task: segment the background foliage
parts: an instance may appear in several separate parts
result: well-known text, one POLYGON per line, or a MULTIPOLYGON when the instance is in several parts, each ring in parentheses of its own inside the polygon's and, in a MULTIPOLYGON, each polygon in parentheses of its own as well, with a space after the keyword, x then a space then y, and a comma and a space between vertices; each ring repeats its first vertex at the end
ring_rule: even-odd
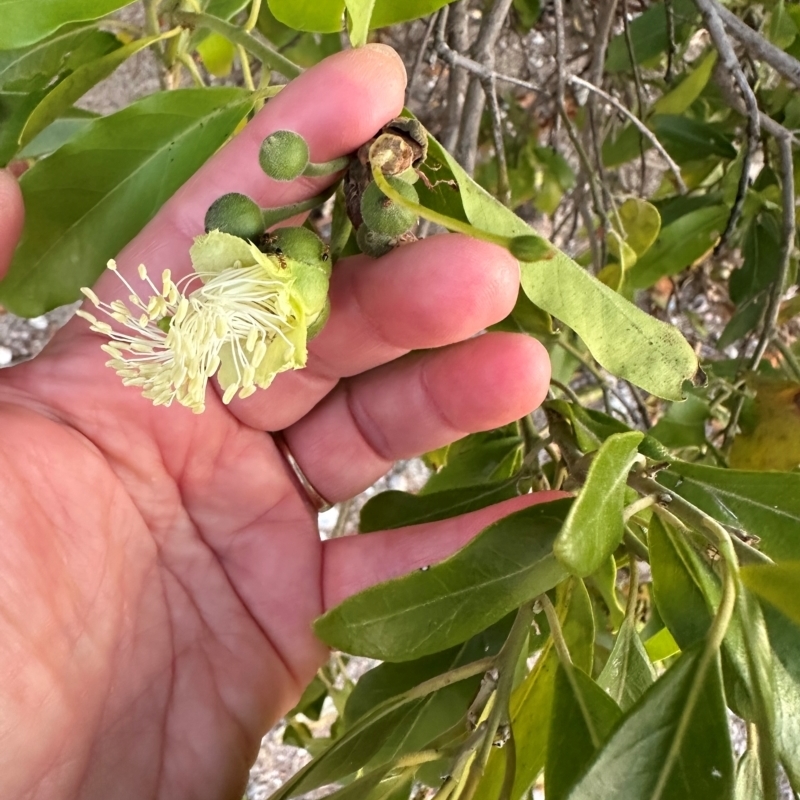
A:
MULTIPOLYGON (((423 170, 432 186, 417 185, 423 206, 495 237, 544 234, 553 244, 521 266, 523 291, 512 314, 496 327, 535 335, 550 350, 554 368, 551 393, 542 411, 513 425, 469 437, 424 457, 432 475, 418 494, 393 491, 374 495, 360 510, 360 534, 454 516, 533 489, 567 488, 576 496, 514 514, 493 525, 450 560, 356 595, 317 621, 317 634, 340 650, 288 716, 285 738, 315 757, 274 795, 276 800, 327 786, 339 798, 523 798, 543 782, 546 798, 775 798, 800 789, 800 352, 797 342, 795 130, 800 126, 800 6, 781 0, 750 2, 703 0, 458 0, 144 0, 141 26, 106 15, 130 4, 122 0, 47 0, 32 14, 25 0, 0 0, 0 162, 20 171, 27 212, 25 231, 0 297, 17 314, 33 316, 73 300, 186 179, 274 92, 272 87, 341 48, 378 38, 396 45, 410 65, 408 105, 431 133, 423 170), (157 53, 163 90, 101 118, 75 105, 86 92, 143 48, 157 53), (345 665, 353 654, 382 660, 354 684, 345 665), (729 731, 735 716, 746 730, 746 746, 735 748, 729 731), (336 720, 322 735, 313 721, 332 705, 336 720)), ((321 232, 342 227, 329 203, 309 220, 321 232)), ((441 228, 422 220, 416 235, 434 235, 441 228)), ((340 252, 357 249, 352 236, 340 252)))

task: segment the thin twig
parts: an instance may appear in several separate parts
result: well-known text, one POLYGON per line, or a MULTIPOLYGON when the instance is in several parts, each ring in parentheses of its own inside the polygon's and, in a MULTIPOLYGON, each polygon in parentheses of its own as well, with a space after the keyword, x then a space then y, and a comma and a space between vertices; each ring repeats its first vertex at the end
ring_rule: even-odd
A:
POLYGON ((788 369, 793 375, 796 380, 800 380, 800 362, 795 355, 789 346, 781 340, 779 336, 776 336, 772 343, 780 353, 788 369))
POLYGON ((770 342, 774 337, 777 326, 780 307, 780 301, 787 278, 795 242, 795 200, 792 152, 791 143, 784 137, 778 140, 782 188, 782 241, 780 261, 777 275, 773 284, 765 314, 764 326, 757 346, 752 356, 749 369, 756 370, 770 342))
MULTIPOLYGON (((443 137, 443 145, 448 151, 452 151, 457 143, 464 100, 469 82, 469 74, 464 68, 457 68, 455 64, 450 64, 447 100, 447 120, 443 137)), ((440 13, 441 32, 437 26, 437 41, 445 42, 447 36, 451 47, 457 52, 464 53, 469 49, 469 28, 467 0, 460 0, 449 6, 445 6, 440 13)))
POLYGON ((222 35, 235 44, 243 46, 250 53, 260 60, 265 67, 276 71, 291 79, 298 76, 302 71, 300 67, 257 38, 241 29, 222 20, 206 14, 200 14, 185 12, 175 12, 174 17, 176 22, 190 28, 206 28, 222 35))
MULTIPOLYGON (((637 99, 637 108, 636 115, 639 119, 644 117, 645 102, 641 76, 635 53, 635 48, 630 29, 628 4, 627 0, 622 0, 624 34, 633 76, 637 99)), ((641 164, 640 169, 640 194, 644 195, 647 173, 647 161, 641 131, 639 139, 641 164)), ((599 80, 594 83, 600 84, 599 80)))
MULTIPOLYGON (((477 147, 481 118, 487 97, 484 90, 484 85, 474 77, 469 84, 463 107, 461 125, 456 153, 456 158, 470 175, 474 171, 477 155, 477 147)), ((473 59, 493 71, 495 60, 495 48, 513 0, 496 0, 484 18, 473 48, 473 59)))
POLYGON ((668 47, 667 48, 667 63, 665 75, 665 80, 667 84, 671 83, 673 75, 675 55, 676 53, 675 28, 675 24, 673 0, 664 0, 667 26, 668 47))
POLYGON ((511 193, 505 147, 502 126, 502 117, 498 101, 495 78, 493 76, 482 83, 489 107, 492 124, 493 141, 498 170, 498 194, 500 199, 505 205, 509 206, 511 202, 511 193))
MULTIPOLYGON (((782 137, 777 140, 780 154, 783 211, 782 216, 782 235, 781 258, 777 275, 772 286, 766 311, 762 331, 755 349, 748 363, 748 369, 753 371, 757 369, 769 344, 775 336, 780 308, 780 301, 788 273, 795 240, 795 201, 791 142, 788 137, 782 137)), ((724 433, 722 449, 725 454, 735 438, 740 417, 747 397, 743 392, 736 400, 724 433)))
MULTIPOLYGON (((597 86, 577 76, 569 76, 568 82, 581 86, 597 94, 630 120, 642 135, 646 137, 662 157, 675 178, 681 193, 685 194, 688 189, 681 175, 680 168, 654 134, 646 126, 641 120, 614 97, 597 86)), ((508 81, 519 85, 523 82, 508 77, 508 81)), ((505 80, 504 76, 498 75, 498 79, 505 80)))
POLYGON ((408 82, 409 91, 414 86, 419 77, 424 62, 424 58, 428 48, 428 44, 437 20, 437 15, 431 15, 428 21, 424 32, 420 42, 415 60, 408 82))
POLYGON ((741 175, 738 184, 736 197, 725 228, 715 249, 716 253, 726 244, 740 217, 749 183, 750 169, 760 137, 760 114, 756 97, 742 69, 718 12, 714 0, 694 0, 695 4, 701 12, 712 41, 720 56, 720 61, 735 83, 744 100, 748 120, 741 175))
POLYGON ((721 19, 726 29, 758 60, 768 64, 772 67, 782 76, 796 87, 800 89, 800 62, 784 51, 774 45, 730 11, 714 0, 710 0, 717 14, 721 19))

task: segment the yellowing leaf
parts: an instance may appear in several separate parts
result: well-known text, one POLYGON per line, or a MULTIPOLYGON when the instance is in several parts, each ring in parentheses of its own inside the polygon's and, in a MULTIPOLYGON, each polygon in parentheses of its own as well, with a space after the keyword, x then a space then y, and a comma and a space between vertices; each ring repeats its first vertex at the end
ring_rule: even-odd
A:
POLYGON ((661 217, 655 206, 644 200, 637 198, 629 198, 619 208, 618 213, 624 229, 625 241, 638 257, 643 255, 657 239, 661 229, 661 217))
POLYGON ((748 427, 736 437, 730 453, 730 464, 733 468, 747 470, 764 470, 791 471, 800 465, 800 384, 786 381, 767 381, 763 379, 750 380, 751 385, 756 384, 756 395, 748 427))

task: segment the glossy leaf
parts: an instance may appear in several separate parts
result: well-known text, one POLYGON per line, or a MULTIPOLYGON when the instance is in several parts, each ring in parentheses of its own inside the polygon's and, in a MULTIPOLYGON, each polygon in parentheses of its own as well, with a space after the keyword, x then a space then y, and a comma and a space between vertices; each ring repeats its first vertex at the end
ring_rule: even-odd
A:
POLYGON ((749 748, 740 759, 737 765, 734 800, 764 800, 761 781, 761 766, 757 750, 749 748))
POLYGON ((652 285, 662 277, 675 274, 696 261, 713 248, 723 229, 729 214, 729 209, 723 205, 716 205, 689 212, 662 228, 657 240, 649 250, 627 274, 627 284, 635 289, 643 289, 652 285))
POLYGON ((704 674, 699 670, 704 642, 682 655, 627 714, 568 796, 570 800, 607 800, 611 797, 627 800, 656 797, 655 791, 660 786, 658 797, 686 800, 729 800, 733 790, 734 767, 718 659, 714 660, 704 674), (677 748, 674 761, 668 756, 673 748, 677 748), (690 697, 697 701, 690 705, 690 697))
POLYGON ((268 0, 269 7, 278 21, 296 30, 325 33, 337 32, 341 30, 345 5, 344 0, 268 0))
MULTIPOLYGON (((351 728, 377 705, 427 680, 450 670, 498 652, 507 636, 512 620, 510 616, 457 647, 410 662, 380 664, 361 677, 347 700, 344 715, 345 727, 351 728)), ((393 760, 404 754, 425 749, 429 742, 459 722, 465 714, 481 682, 482 674, 458 682, 405 705, 406 713, 382 744, 380 749, 371 760, 370 767, 393 760)))
POLYGON ((416 495, 399 491, 390 491, 382 492, 371 497, 363 507, 360 514, 360 532, 366 533, 446 519, 483 508, 518 495, 517 480, 506 480, 472 487, 459 488, 437 492, 427 495, 416 495))
POLYGON ((679 646, 685 649, 704 638, 712 620, 703 594, 686 565, 690 556, 686 545, 677 537, 670 536, 666 527, 659 517, 652 516, 648 536, 653 582, 653 596, 661 618, 679 646))
POLYGON ((562 800, 566 798, 577 777, 588 765, 595 753, 606 739, 622 714, 618 705, 585 673, 571 665, 559 664, 556 675, 545 774, 546 800, 562 800))
POLYGON ((19 92, 0 92, 0 166, 5 166, 16 154, 19 148, 18 141, 19 136, 31 112, 46 95, 48 90, 42 89, 31 93, 19 92))
POLYGON ((731 160, 736 158, 737 152, 728 137, 720 132, 714 125, 684 116, 663 114, 653 117, 650 122, 653 131, 669 153, 679 164, 696 161, 713 156, 718 158, 731 160))
POLYGON ((20 180, 26 207, 25 227, 8 275, 0 285, 0 301, 16 314, 33 317, 79 298, 79 287, 92 285, 107 263, 136 234, 170 196, 221 145, 252 106, 252 96, 243 90, 230 88, 182 90, 152 95, 113 115, 95 120, 61 149, 26 172, 20 180))
POLYGON ((631 431, 627 433, 614 434, 604 441, 592 462, 583 489, 572 506, 554 545, 554 553, 566 568, 574 574, 585 577, 596 571, 609 557, 620 543, 624 532, 622 515, 627 477, 638 454, 637 446, 643 440, 643 433, 631 431))
MULTIPOLYGON (((510 703, 510 713, 517 751, 517 767, 510 800, 518 800, 529 795, 529 789, 545 765, 549 735, 549 720, 551 716, 555 677, 559 664, 558 658, 552 647, 552 642, 548 642, 528 676, 513 692, 510 703)), ((586 673, 591 669, 594 653, 594 622, 591 601, 582 581, 573 579, 559 586, 556 607, 566 642, 574 665, 586 673)), ((504 763, 501 751, 494 751, 491 755, 479 788, 479 797, 498 798, 503 779, 504 763)))
MULTIPOLYGON (((633 44, 634 60, 638 65, 650 61, 667 52, 669 41, 667 17, 664 1, 653 5, 630 22, 629 29, 633 44)), ((618 72, 630 69, 631 63, 628 47, 624 33, 618 33, 609 44, 605 67, 608 72, 618 72)), ((673 0, 672 4, 675 23, 677 41, 682 43, 688 32, 689 24, 698 14, 692 0, 673 0)))
POLYGON ((110 33, 98 30, 90 25, 66 26, 51 37, 27 47, 10 50, 0 50, 0 90, 28 92, 43 89, 57 76, 68 70, 73 70, 86 60, 99 57, 120 45, 119 40, 110 33))
POLYGON ((165 38, 167 34, 139 39, 119 48, 104 56, 79 67, 49 92, 31 114, 20 136, 20 144, 24 146, 67 110, 91 88, 111 74, 132 55, 165 38))
POLYGON ((744 583, 754 592, 777 608, 788 618, 800 626, 800 561, 786 561, 773 565, 754 565, 741 568, 741 573, 744 583))
POLYGON ((130 4, 133 0, 51 0, 36 4, 35 13, 32 13, 30 0, 0 0, 0 18, 4 22, 0 28, 0 50, 25 47, 46 37, 55 32, 60 27, 69 23, 96 19, 130 4))
POLYGON ((367 42, 371 19, 376 0, 345 0, 345 6, 347 11, 349 36, 353 47, 363 46, 367 42))
POLYGON ((507 436, 505 431, 473 434, 450 445, 447 449, 447 461, 428 480, 420 492, 420 496, 466 487, 485 487, 487 483, 492 483, 509 479, 518 469, 521 458, 522 440, 516 432, 507 436))
POLYGON ((453 1, 454 0, 404 0, 400 3, 395 0, 376 0, 371 22, 371 28, 380 28, 429 15, 453 1))
MULTIPOLYGON (((693 377, 697 368, 697 359, 692 349, 676 329, 651 317, 598 281, 563 253, 554 249, 554 257, 540 261, 522 263, 521 281, 523 289, 533 303, 562 321, 581 337, 597 361, 608 370, 665 399, 682 400, 682 383, 693 377)), ((532 229, 511 211, 477 185, 448 153, 441 151, 461 191, 461 198, 467 218, 477 228, 508 236, 531 235, 532 229)))
POLYGON ((647 653, 636 630, 635 620, 627 616, 619 629, 613 649, 602 671, 597 680, 597 684, 608 693, 613 700, 625 711, 632 707, 647 690, 655 679, 655 674, 647 653))
POLYGON ((752 536, 760 538, 759 548, 767 555, 776 560, 800 560, 800 473, 747 472, 679 462, 659 474, 658 480, 669 489, 676 492, 722 523, 743 530, 752 536))
POLYGON ((522 603, 550 589, 567 576, 553 554, 552 545, 570 505, 568 500, 538 505, 511 515, 491 525, 459 552, 441 563, 368 589, 344 601, 316 621, 315 632, 328 644, 353 654, 397 661, 411 660, 462 642, 504 616, 522 603))
POLYGON ((54 152, 68 141, 87 128, 99 115, 79 109, 71 109, 66 115, 56 120, 38 135, 24 148, 17 154, 17 158, 39 158, 54 152))
POLYGON ((654 104, 652 110, 654 114, 679 115, 684 113, 695 101, 709 82, 718 55, 716 50, 712 48, 703 58, 697 66, 674 88, 660 97, 654 104))
POLYGON ((648 433, 670 448, 701 447, 706 444, 705 423, 711 416, 708 400, 690 392, 684 402, 672 404, 668 407, 664 415, 648 433))

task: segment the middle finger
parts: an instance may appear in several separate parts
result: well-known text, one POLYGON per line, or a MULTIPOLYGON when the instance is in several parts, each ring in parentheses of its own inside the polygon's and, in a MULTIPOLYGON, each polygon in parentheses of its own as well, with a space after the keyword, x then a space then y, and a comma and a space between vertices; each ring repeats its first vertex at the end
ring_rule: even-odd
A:
POLYGON ((243 423, 267 431, 281 430, 300 419, 331 391, 340 378, 356 375, 399 358, 410 351, 440 347, 466 339, 505 317, 512 310, 519 289, 519 269, 516 260, 502 248, 457 235, 441 235, 399 248, 376 260, 363 255, 341 261, 333 270, 330 293, 331 315, 321 334, 310 343, 307 368, 281 373, 267 390, 232 402, 230 408, 243 423))

